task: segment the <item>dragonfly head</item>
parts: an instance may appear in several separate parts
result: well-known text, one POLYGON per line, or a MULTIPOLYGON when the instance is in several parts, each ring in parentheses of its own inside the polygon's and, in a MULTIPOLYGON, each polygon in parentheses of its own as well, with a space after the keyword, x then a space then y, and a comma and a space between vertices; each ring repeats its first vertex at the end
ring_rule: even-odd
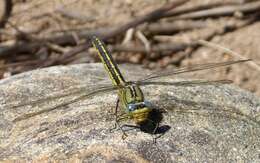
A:
POLYGON ((147 101, 142 101, 144 102, 135 103, 131 103, 127 105, 127 110, 132 116, 136 124, 141 124, 145 122, 149 117, 149 115, 152 110, 152 105, 151 103, 147 101))

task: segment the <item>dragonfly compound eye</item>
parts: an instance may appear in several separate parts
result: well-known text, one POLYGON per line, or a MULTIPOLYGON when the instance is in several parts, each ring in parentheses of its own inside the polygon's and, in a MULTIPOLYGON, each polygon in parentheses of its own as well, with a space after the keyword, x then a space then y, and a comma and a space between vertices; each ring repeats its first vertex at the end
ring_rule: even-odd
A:
POLYGON ((133 104, 129 104, 127 107, 128 111, 133 111, 137 109, 137 105, 133 104))
POLYGON ((144 104, 147 108, 152 109, 153 107, 152 103, 148 101, 147 102, 145 99, 144 104))

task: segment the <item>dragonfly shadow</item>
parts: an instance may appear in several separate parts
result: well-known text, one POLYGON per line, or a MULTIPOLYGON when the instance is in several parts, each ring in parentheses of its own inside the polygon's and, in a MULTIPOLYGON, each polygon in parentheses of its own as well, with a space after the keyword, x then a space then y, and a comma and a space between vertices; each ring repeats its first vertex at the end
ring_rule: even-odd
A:
POLYGON ((160 137, 170 130, 171 127, 168 125, 160 125, 161 122, 163 118, 163 113, 167 112, 163 109, 153 106, 154 107, 150 113, 148 119, 148 120, 141 124, 137 125, 123 124, 124 125, 120 126, 124 128, 124 131, 128 131, 138 129, 142 132, 151 134, 152 135, 160 135, 156 137, 156 139, 160 137))
POLYGON ((160 127, 160 122, 162 121, 163 117, 163 113, 165 113, 165 110, 157 107, 155 107, 150 113, 149 118, 145 123, 141 124, 140 125, 140 130, 143 132, 151 134, 164 134, 168 131, 169 131, 171 127, 168 125, 161 125, 160 127))

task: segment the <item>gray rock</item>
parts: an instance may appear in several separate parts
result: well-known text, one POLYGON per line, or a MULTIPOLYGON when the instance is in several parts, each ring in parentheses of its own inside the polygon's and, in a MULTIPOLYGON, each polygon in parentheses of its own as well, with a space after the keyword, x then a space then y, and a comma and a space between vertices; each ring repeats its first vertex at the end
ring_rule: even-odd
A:
MULTIPOLYGON (((145 86, 143 90, 147 98, 155 105, 168 111, 162 114, 163 118, 160 129, 163 134, 157 140, 156 145, 153 141, 153 135, 129 127, 128 136, 125 140, 121 139, 122 134, 120 130, 111 130, 114 126, 114 118, 113 111, 117 97, 116 92, 109 92, 86 98, 76 99, 97 88, 97 85, 103 85, 112 84, 100 63, 83 65, 61 66, 32 71, 11 77, 0 82, 0 160, 49 161, 59 160, 66 161, 109 162, 260 162, 260 100, 252 94, 231 85, 217 85, 179 86, 145 86)), ((127 79, 136 79, 140 76, 149 73, 138 66, 123 66, 122 70, 127 79)), ((180 81, 181 79, 168 78, 161 79, 165 81, 180 81)), ((131 120, 123 123, 134 124, 131 120)))

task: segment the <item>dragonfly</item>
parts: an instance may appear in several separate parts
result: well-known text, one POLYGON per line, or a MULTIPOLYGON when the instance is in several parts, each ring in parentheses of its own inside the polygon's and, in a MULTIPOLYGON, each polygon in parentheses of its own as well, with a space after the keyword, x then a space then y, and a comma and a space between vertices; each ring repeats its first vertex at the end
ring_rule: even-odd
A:
MULTIPOLYGON (((112 56, 107 49, 103 41, 94 35, 91 40, 93 45, 96 49, 105 69, 109 76, 113 84, 97 86, 95 90, 92 91, 82 90, 87 92, 73 100, 48 109, 33 113, 29 113, 14 119, 14 122, 20 121, 37 115, 42 113, 51 111, 59 107, 63 106, 68 105, 77 101, 97 95, 101 93, 107 93, 113 91, 117 91, 118 97, 116 102, 115 113, 115 123, 123 133, 122 138, 127 136, 120 123, 121 122, 128 119, 133 120, 136 125, 139 126, 148 122, 156 123, 150 118, 152 112, 156 109, 152 103, 145 99, 141 86, 150 85, 180 86, 201 85, 228 84, 232 82, 231 80, 215 80, 211 81, 199 80, 185 81, 173 82, 153 81, 156 79, 161 79, 161 78, 184 73, 216 68, 250 61, 250 59, 244 60, 229 61, 216 63, 199 64, 188 67, 177 68, 173 70, 165 70, 152 73, 148 75, 144 76, 138 80, 134 81, 126 81, 121 72, 118 66, 112 56), (121 109, 122 114, 118 115, 119 109, 121 109)), ((25 104, 14 106, 18 107, 26 105, 36 105, 41 102, 55 98, 63 97, 68 95, 60 95, 62 96, 52 97, 35 101, 25 104)), ((158 127, 159 123, 158 121, 154 126, 153 133, 155 133, 158 127)), ((81 91, 76 91, 75 94, 83 92, 81 91)))

